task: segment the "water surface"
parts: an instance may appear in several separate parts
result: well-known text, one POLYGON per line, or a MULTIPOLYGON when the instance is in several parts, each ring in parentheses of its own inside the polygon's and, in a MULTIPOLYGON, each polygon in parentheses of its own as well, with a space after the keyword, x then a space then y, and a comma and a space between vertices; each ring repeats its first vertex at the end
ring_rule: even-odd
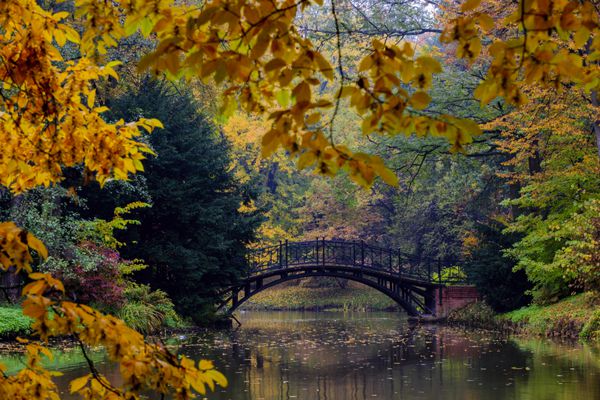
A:
MULTIPOLYGON (((242 327, 234 331, 218 331, 196 336, 175 337, 170 341, 182 352, 192 357, 212 359, 229 380, 229 387, 208 397, 213 399, 256 400, 302 399, 308 400, 421 399, 449 399, 590 400, 600 400, 600 350, 578 344, 562 344, 540 339, 504 338, 484 332, 437 326, 411 326, 401 314, 391 313, 282 312, 247 312, 241 314, 242 327)), ((66 390, 68 380, 87 372, 83 360, 77 358, 77 353, 70 352, 59 355, 57 367, 66 373, 58 382, 66 390)), ((118 375, 116 368, 96 354, 101 371, 114 379, 118 375)), ((8 360, 15 366, 16 358, 0 358, 0 362, 8 360)))

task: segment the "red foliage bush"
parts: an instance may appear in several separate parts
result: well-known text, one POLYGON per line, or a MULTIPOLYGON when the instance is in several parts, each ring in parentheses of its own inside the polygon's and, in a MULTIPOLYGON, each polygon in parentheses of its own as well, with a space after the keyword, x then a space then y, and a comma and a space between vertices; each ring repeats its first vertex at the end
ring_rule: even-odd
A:
POLYGON ((71 272, 67 274, 60 274, 59 278, 63 280, 68 293, 72 295, 79 302, 88 303, 92 303, 112 308, 121 306, 125 300, 124 294, 125 284, 120 268, 123 261, 118 251, 86 241, 79 244, 78 246, 80 250, 92 256, 87 258, 96 261, 91 265, 76 264, 71 272))

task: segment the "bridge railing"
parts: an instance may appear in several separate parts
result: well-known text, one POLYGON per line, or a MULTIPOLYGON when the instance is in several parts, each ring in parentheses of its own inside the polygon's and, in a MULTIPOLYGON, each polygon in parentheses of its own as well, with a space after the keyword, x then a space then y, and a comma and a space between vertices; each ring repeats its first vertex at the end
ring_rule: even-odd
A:
POLYGON ((316 239, 318 240, 292 242, 286 241, 276 245, 249 251, 247 255, 248 270, 250 275, 297 266, 343 266, 365 268, 398 275, 417 280, 430 282, 437 281, 442 284, 441 271, 445 265, 439 260, 427 258, 416 259, 412 255, 393 249, 370 245, 362 241, 351 241, 316 239))

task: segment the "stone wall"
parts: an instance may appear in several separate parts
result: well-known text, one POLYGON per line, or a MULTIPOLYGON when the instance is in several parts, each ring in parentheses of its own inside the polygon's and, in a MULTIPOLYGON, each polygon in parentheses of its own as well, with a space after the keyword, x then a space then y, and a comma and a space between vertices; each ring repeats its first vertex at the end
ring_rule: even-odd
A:
POLYGON ((445 317, 452 311, 463 307, 469 304, 480 300, 480 296, 477 290, 474 286, 450 286, 439 289, 435 289, 435 305, 436 317, 445 317), (441 297, 441 303, 440 300, 440 295, 441 297))

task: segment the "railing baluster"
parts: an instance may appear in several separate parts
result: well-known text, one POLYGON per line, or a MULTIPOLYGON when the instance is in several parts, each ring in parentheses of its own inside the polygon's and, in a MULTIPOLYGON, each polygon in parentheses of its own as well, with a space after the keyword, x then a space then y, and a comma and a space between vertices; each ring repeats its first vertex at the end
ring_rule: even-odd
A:
POLYGON ((324 237, 318 237, 314 240, 294 242, 288 239, 282 240, 277 244, 260 249, 249 250, 244 256, 249 276, 268 270, 287 268, 291 266, 308 265, 325 268, 329 266, 351 266, 376 269, 395 274, 397 269, 398 279, 403 276, 441 286, 451 280, 456 278, 451 270, 447 277, 442 278, 442 271, 445 264, 442 259, 429 257, 415 257, 404 253, 399 249, 386 248, 378 246, 370 246, 363 240, 346 241, 342 240, 328 240, 324 237), (406 271, 402 270, 405 264, 406 271), (433 277, 436 272, 438 277, 433 277))
POLYGON ((279 267, 282 268, 283 266, 283 245, 281 239, 279 242, 278 256, 279 262, 279 267))
POLYGON ((316 248, 315 252, 316 256, 316 263, 314 264, 318 265, 319 261, 319 240, 317 237, 316 242, 316 248))
POLYGON ((323 242, 323 266, 325 266, 326 248, 325 237, 322 238, 323 242))
POLYGON ((398 277, 401 278, 402 272, 402 267, 401 252, 402 251, 398 250, 398 277))
POLYGON ((363 267, 365 266, 364 251, 364 242, 365 241, 361 240, 361 266, 363 267))

